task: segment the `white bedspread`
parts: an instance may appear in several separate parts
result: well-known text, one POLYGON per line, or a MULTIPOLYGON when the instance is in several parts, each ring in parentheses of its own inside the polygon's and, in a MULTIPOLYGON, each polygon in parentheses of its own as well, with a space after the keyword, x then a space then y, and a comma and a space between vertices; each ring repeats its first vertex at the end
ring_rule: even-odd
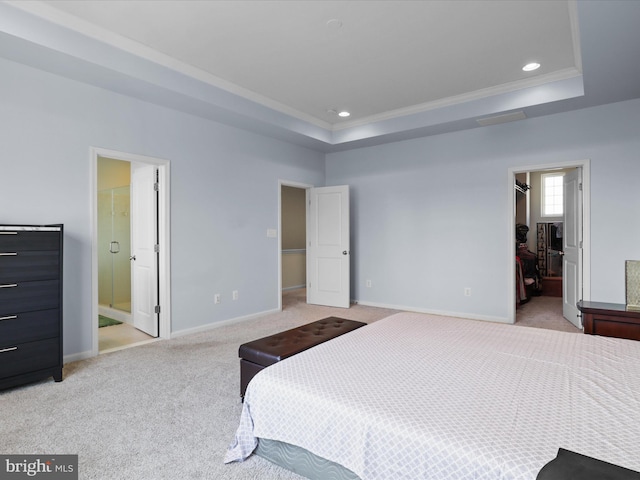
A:
POLYGON ((345 466, 365 480, 436 479, 465 480, 535 479, 540 468, 555 457, 559 447, 640 471, 640 342, 412 313, 400 313, 354 331, 278 363, 260 372, 249 384, 235 442, 227 451, 225 462, 245 459, 255 449, 257 437, 282 441, 305 448, 315 454, 345 466))

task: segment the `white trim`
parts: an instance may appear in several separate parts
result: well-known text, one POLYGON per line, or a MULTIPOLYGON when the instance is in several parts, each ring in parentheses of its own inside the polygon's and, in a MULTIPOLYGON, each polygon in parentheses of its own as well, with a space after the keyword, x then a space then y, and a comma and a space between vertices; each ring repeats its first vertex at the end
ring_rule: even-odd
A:
POLYGON ((301 289, 306 287, 306 284, 302 284, 302 285, 291 286, 289 287, 285 287, 281 289, 283 293, 284 292, 294 290, 301 289))
POLYGON ((302 254, 306 253, 306 248, 301 248, 303 249, 285 249, 281 250, 283 255, 289 255, 302 254))
POLYGON ((70 363, 91 358, 96 356, 92 350, 88 350, 86 351, 77 353, 69 355, 65 355, 63 358, 63 364, 66 365, 70 363))
POLYGON ((278 181, 277 224, 278 240, 277 245, 278 251, 277 255, 278 269, 278 288, 277 293, 278 297, 277 301, 278 311, 282 311, 282 229, 282 202, 281 195, 283 186, 305 189, 307 192, 305 196, 305 201, 308 202, 308 189, 315 187, 309 184, 279 179, 278 181))
POLYGON ((191 65, 152 48, 148 46, 51 6, 44 2, 29 2, 8 0, 7 3, 15 7, 92 39, 184 75, 243 98, 252 101, 279 112, 309 123, 328 131, 332 131, 332 125, 328 122, 294 108, 219 77, 201 68, 191 65))
POLYGON ((550 83, 582 76, 581 72, 573 66, 547 74, 507 83, 428 102, 372 115, 348 122, 333 125, 332 132, 344 130, 368 125, 372 123, 384 121, 452 106, 518 91, 528 88, 543 86, 550 83))
POLYGON ((456 312, 419 308, 408 306, 388 304, 364 301, 364 302, 353 300, 352 303, 367 306, 381 308, 398 310, 421 313, 443 316, 453 317, 502 323, 510 323, 508 319, 509 318, 475 314, 464 312, 456 312))
MULTIPOLYGON (((508 216, 507 227, 507 238, 513 239, 515 230, 515 197, 514 192, 515 174, 520 173, 577 167, 582 168, 583 201, 582 218, 583 229, 582 268, 583 287, 582 300, 589 301, 591 297, 591 244, 590 233, 591 229, 590 222, 591 213, 590 192, 590 159, 560 162, 555 163, 508 168, 507 181, 507 212, 508 216)), ((516 309, 515 301, 516 301, 514 284, 515 280, 515 241, 509 241, 507 251, 507 283, 508 287, 507 303, 507 323, 515 323, 516 309)))
POLYGON ((98 305, 98 314, 129 324, 133 323, 132 322, 130 313, 120 310, 102 305, 98 305))
MULTIPOLYGON (((221 327, 237 324, 279 312, 281 310, 273 309, 249 315, 216 322, 201 326, 172 332, 169 340, 188 335, 200 333, 212 330, 221 327)), ((86 351, 65 356, 63 363, 65 364, 77 361, 89 359, 97 355, 92 351, 86 351)), ((165 339, 159 338, 153 338, 132 345, 141 345, 156 342, 165 339)), ((119 350, 121 348, 115 348, 104 351, 106 353, 119 350)), ((131 347, 129 346, 123 348, 131 347)))
POLYGON ((237 317, 221 321, 219 321, 196 327, 172 332, 172 339, 175 338, 193 334, 205 332, 217 328, 236 324, 251 320, 275 313, 279 313, 282 309, 274 309, 239 317, 237 317))
POLYGON ((202 69, 186 63, 136 41, 51 6, 44 2, 29 2, 13 0, 4 1, 14 7, 107 45, 205 83, 313 125, 331 133, 415 114, 508 93, 549 83, 582 76, 582 67, 577 6, 577 0, 569 0, 568 9, 575 66, 569 67, 544 75, 540 75, 511 82, 412 106, 372 115, 349 122, 333 124, 233 83, 202 69))
POLYGON ((105 149, 97 147, 90 147, 90 168, 91 172, 90 189, 90 210, 92 249, 91 276, 91 291, 92 301, 91 305, 92 345, 91 356, 97 356, 99 352, 99 345, 98 322, 93 320, 98 318, 98 275, 97 206, 98 180, 97 173, 98 157, 103 157, 130 162, 136 162, 157 165, 159 172, 159 180, 160 186, 158 219, 160 252, 159 259, 159 303, 161 307, 159 331, 159 338, 164 339, 171 338, 170 249, 170 162, 163 159, 105 149))
POLYGON ((272 99, 217 76, 201 68, 191 65, 152 48, 93 23, 51 6, 44 2, 31 2, 7 0, 10 5, 31 14, 95 40, 166 68, 238 96, 319 127, 330 132, 332 128, 331 123, 325 121, 272 99))
POLYGON ((171 259, 170 208, 171 204, 170 199, 170 161, 161 160, 162 164, 158 164, 158 178, 160 186, 159 195, 159 203, 158 226, 160 247, 159 258, 159 303, 161 307, 159 330, 159 337, 163 339, 167 339, 171 338, 171 296, 170 292, 171 278, 171 259))
POLYGON ((581 72, 583 71, 581 51, 580 32, 579 28, 577 0, 568 0, 569 16, 574 56, 574 62, 577 69, 581 72))

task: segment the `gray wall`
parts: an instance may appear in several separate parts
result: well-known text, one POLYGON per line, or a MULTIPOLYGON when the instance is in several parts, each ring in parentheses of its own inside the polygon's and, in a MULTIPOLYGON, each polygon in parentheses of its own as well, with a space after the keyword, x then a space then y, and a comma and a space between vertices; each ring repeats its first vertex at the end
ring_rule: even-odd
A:
POLYGON ((640 197, 636 183, 640 175, 640 99, 546 117, 327 155, 327 185, 351 184, 352 260, 352 296, 360 302, 507 320, 508 295, 514 287, 508 275, 507 242, 513 241, 507 224, 511 215, 506 200, 509 168, 591 159, 591 300, 625 303, 624 260, 640 258, 640 197), (473 289, 470 297, 463 296, 465 286, 473 289), (372 288, 365 288, 366 279, 372 279, 372 288))
POLYGON ((146 103, 4 60, 0 60, 0 145, 0 223, 65 223, 64 294, 64 354, 77 356, 92 350, 91 287, 90 146, 167 159, 171 162, 172 332, 182 331, 278 308, 278 240, 266 236, 267 228, 277 228, 279 179, 322 186, 324 182, 324 155, 316 152, 146 103), (213 293, 222 293, 222 304, 213 305, 213 293), (231 290, 240 290, 240 300, 231 302, 231 290))

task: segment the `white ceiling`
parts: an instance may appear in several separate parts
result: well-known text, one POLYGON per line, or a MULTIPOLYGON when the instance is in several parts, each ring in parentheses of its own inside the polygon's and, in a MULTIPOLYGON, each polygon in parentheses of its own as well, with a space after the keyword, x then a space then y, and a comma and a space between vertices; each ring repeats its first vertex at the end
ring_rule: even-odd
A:
MULTIPOLYGON (((622 64, 605 51, 637 24, 640 2, 554 0, 300 1, 252 1, 130 0, 124 1, 58 0, 54 2, 10 1, 0 6, 0 33, 6 33, 4 49, 0 38, 0 55, 175 108, 244 126, 262 132, 284 130, 281 136, 301 136, 311 140, 310 146, 328 149, 377 138, 379 142, 410 136, 477 127, 477 118, 523 110, 527 117, 585 106, 574 99, 585 96, 582 63, 593 52, 585 52, 585 35, 602 35, 592 47, 598 59, 606 58, 617 67, 622 64), (531 60, 543 64, 539 70, 527 73, 520 68, 531 60), (351 117, 343 119, 329 111, 350 110, 351 117), (616 25, 598 25, 614 13, 616 25)), ((639 88, 625 85, 634 96, 639 88)), ((640 38, 634 32, 628 40, 640 38)))
MULTIPOLYGON (((456 101, 455 97, 486 96, 497 87, 517 89, 521 83, 550 76, 574 76, 579 74, 579 56, 573 46, 569 3, 565 0, 537 1, 472 0, 468 1, 378 1, 250 1, 130 0, 126 1, 58 0, 47 5, 102 28, 101 36, 108 32, 122 36, 212 75, 211 80, 236 92, 302 118, 330 124, 345 123, 399 115, 415 108, 429 108, 429 104, 456 101), (520 68, 531 61, 541 62, 542 68, 529 74, 520 68), (327 110, 349 110, 353 115, 346 121, 327 110)), ((135 52, 137 46, 132 42, 127 47, 135 52)), ((81 25, 68 17, 69 25, 81 25)))

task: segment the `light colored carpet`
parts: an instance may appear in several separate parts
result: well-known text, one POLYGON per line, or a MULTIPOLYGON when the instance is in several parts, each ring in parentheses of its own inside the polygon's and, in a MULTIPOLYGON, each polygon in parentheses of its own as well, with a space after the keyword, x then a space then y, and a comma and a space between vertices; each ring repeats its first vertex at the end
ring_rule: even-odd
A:
POLYGON ((516 326, 524 326, 569 332, 582 333, 582 331, 576 327, 563 317, 562 308, 562 298, 558 297, 542 296, 537 297, 532 297, 530 301, 520 306, 516 312, 516 326))
POLYGON ((57 384, 50 380, 0 392, 0 451, 4 454, 79 454, 79 478, 83 480, 100 479, 172 480, 187 479, 298 479, 303 478, 255 456, 242 463, 226 465, 221 462, 227 446, 232 442, 240 414, 238 346, 242 343, 329 316, 338 316, 370 323, 397 311, 356 305, 349 310, 305 305, 304 290, 287 293, 283 301, 284 311, 239 324, 222 327, 203 333, 148 344, 65 365, 63 382, 57 384))

